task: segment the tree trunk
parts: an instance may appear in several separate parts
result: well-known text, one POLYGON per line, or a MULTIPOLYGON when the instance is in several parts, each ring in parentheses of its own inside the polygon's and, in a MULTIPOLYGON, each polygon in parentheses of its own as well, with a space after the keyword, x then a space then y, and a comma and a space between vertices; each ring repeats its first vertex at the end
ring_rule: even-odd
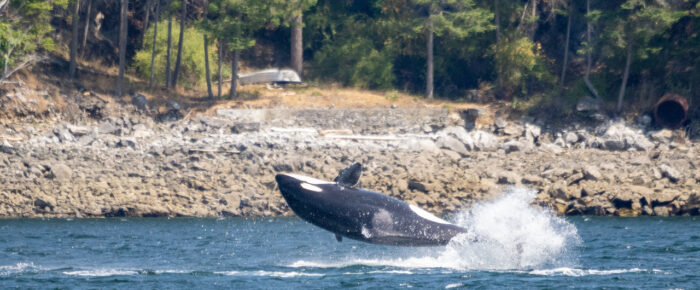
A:
POLYGON ((152 4, 152 0, 147 0, 144 10, 145 10, 144 24, 139 39, 143 42, 144 38, 145 40, 146 31, 148 27, 150 18, 150 13, 152 4))
POLYGON ((537 11, 537 0, 532 0, 531 13, 531 21, 532 21, 530 26, 529 37, 532 42, 534 42, 534 39, 536 31, 538 26, 537 11))
POLYGON ((154 68, 155 63, 156 49, 156 44, 158 28, 158 22, 160 15, 160 1, 156 1, 156 5, 154 29, 152 47, 152 51, 151 68, 150 72, 149 89, 153 89, 154 80, 155 74, 155 66, 154 68))
POLYGON ((117 84, 116 95, 117 97, 121 97, 123 93, 124 83, 124 75, 126 60, 126 55, 127 29, 127 20, 128 0, 121 0, 120 26, 119 49, 119 72, 117 84))
MULTIPOLYGON (((573 9, 572 10, 570 6, 568 13, 566 36, 564 48, 564 55, 561 75, 560 78, 560 87, 563 87, 565 81, 566 71, 568 63, 568 62, 570 35, 572 21, 572 17, 573 9)), ((573 5, 573 3, 569 3, 569 5, 573 5)))
POLYGON ((528 25, 527 24, 525 21, 525 16, 527 13, 527 8, 531 1, 529 1, 524 4, 524 5, 517 28, 516 27, 516 32, 519 34, 523 31, 527 30, 528 25))
POLYGON ((232 62, 232 73, 231 86, 229 94, 229 98, 232 99, 237 96, 237 90, 238 68, 238 64, 240 56, 240 50, 235 50, 234 52, 234 56, 232 62))
MULTIPOLYGON (((500 51, 501 39, 501 28, 500 21, 499 4, 499 0, 494 0, 494 14, 496 29, 496 52, 500 51)), ((502 87, 502 81, 500 69, 495 70, 497 74, 496 78, 497 78, 496 82, 497 90, 495 91, 499 91, 502 87)))
POLYGON ((616 110, 618 113, 621 112, 622 108, 622 104, 629 75, 629 72, 631 64, 632 55, 633 51, 631 43, 628 43, 626 60, 622 83, 620 88, 616 110))
MULTIPOLYGON (((591 69, 592 63, 592 58, 591 29, 592 29, 590 19, 587 23, 587 30, 586 34, 587 42, 587 60, 586 71, 584 75, 584 81, 587 87, 597 100, 601 100, 601 98, 597 91, 593 85, 590 81, 589 77, 591 69)), ((586 12, 587 16, 590 12, 590 0, 587 0, 586 4, 587 8, 586 12)))
POLYGON ((168 88, 170 87, 171 79, 171 59, 172 37, 172 17, 170 14, 168 17, 167 45, 166 52, 166 56, 165 83, 165 87, 168 88))
POLYGON ((427 28, 426 33, 427 31, 427 40, 426 44, 427 48, 427 55, 426 78, 426 97, 429 99, 433 99, 433 93, 434 77, 433 72, 434 74, 433 67, 433 38, 434 36, 432 20, 429 15, 427 28))
POLYGON ((91 22, 91 14, 92 4, 93 0, 88 0, 87 3, 87 7, 85 23, 83 36, 82 43, 82 56, 85 57, 86 48, 87 36, 89 31, 89 27, 91 22))
POLYGON ((213 94, 211 81, 210 74, 209 58, 208 53, 208 39, 206 34, 205 33, 203 37, 204 43, 204 47, 205 69, 205 74, 207 89, 209 99, 213 99, 214 98, 213 94))
POLYGON ((69 75, 71 79, 75 79, 75 75, 77 66, 77 53, 78 45, 79 23, 80 0, 75 0, 72 19, 72 31, 70 49, 70 54, 69 75))
POLYGON ((302 16, 301 14, 295 18, 291 30, 291 53, 290 51, 291 59, 291 65, 292 69, 296 71, 300 78, 302 77, 303 63, 303 23, 302 16))
POLYGON ((499 11, 499 0, 494 0, 494 15, 496 30, 496 43, 497 47, 500 44, 501 32, 500 18, 499 11))
POLYGON ((177 86, 178 77, 181 66, 182 51, 183 47, 185 27, 187 8, 187 0, 182 0, 182 12, 180 22, 180 28, 178 48, 177 56, 174 71, 171 87, 174 88, 177 86))
POLYGON ((9 55, 7 52, 4 56, 4 60, 3 71, 2 75, 0 75, 0 80, 4 80, 8 77, 7 72, 8 71, 9 55))
POLYGON ((223 43, 219 38, 218 43, 218 61, 217 59, 218 65, 218 89, 217 96, 220 100, 222 96, 222 84, 223 80, 222 69, 222 62, 224 46, 223 47, 223 43))
MULTIPOLYGON (((206 32, 203 35, 204 46, 205 66, 205 74, 208 96, 210 100, 214 99, 212 88, 210 70, 208 50, 208 38, 206 32)), ((204 1, 204 10, 203 21, 208 21, 208 1, 204 1)))

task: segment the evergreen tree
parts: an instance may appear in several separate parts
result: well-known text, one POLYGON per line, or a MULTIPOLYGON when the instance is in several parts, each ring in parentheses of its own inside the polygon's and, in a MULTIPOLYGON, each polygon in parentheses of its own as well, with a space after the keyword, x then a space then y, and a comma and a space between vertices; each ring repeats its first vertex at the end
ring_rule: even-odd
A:
POLYGON ((301 78, 303 74, 303 13, 311 7, 317 4, 317 0, 293 0, 291 1, 277 0, 273 2, 273 6, 277 12, 281 19, 281 24, 288 26, 290 26, 290 67, 297 72, 297 73, 301 78))
POLYGON ((604 32, 605 46, 615 51, 615 56, 624 56, 625 62, 617 100, 616 111, 621 111, 633 59, 645 59, 654 56, 661 50, 660 46, 652 44, 651 40, 664 32, 685 13, 682 11, 678 11, 663 1, 635 0, 625 0, 619 7, 606 11, 606 28, 604 32))
POLYGON ((425 33, 426 45, 426 97, 432 100, 434 82, 433 77, 434 71, 433 62, 434 36, 445 36, 463 39, 473 34, 485 32, 495 28, 491 22, 493 18, 493 13, 485 9, 477 7, 472 0, 414 0, 417 6, 415 6, 419 21, 413 30, 420 33, 425 33))
POLYGON ((75 78, 75 75, 77 67, 77 59, 78 40, 79 22, 80 0, 74 0, 73 3, 72 26, 71 40, 70 49, 70 54, 69 75, 71 79, 75 78))
POLYGON ((121 0, 120 11, 120 15, 119 44, 119 48, 118 52, 119 56, 119 69, 118 78, 116 86, 116 96, 121 97, 123 93, 124 85, 124 77, 126 66, 126 54, 128 31, 128 19, 127 15, 128 11, 128 0, 121 0))
POLYGON ((50 24, 51 12, 54 7, 66 8, 69 0, 0 0, 0 68, 2 72, 0 76, 0 84, 6 82, 7 78, 22 69, 44 59, 36 50, 43 50, 52 51, 56 49, 56 44, 49 34, 54 29, 50 24))
POLYGON ((240 51, 252 47, 255 43, 254 32, 262 28, 271 19, 275 19, 270 15, 275 15, 270 2, 266 1, 238 0, 211 0, 208 9, 208 14, 210 17, 209 33, 213 35, 229 49, 233 54, 231 65, 232 71, 231 89, 229 95, 232 98, 237 95, 237 82, 240 51))

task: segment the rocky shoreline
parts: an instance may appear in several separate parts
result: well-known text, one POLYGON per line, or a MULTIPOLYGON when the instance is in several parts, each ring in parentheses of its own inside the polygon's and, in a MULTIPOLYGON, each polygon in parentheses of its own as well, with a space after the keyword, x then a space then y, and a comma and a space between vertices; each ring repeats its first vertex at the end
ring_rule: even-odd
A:
POLYGON ((443 215, 468 208, 474 202, 498 197, 511 187, 525 187, 537 192, 535 203, 552 209, 561 215, 663 216, 700 214, 700 146, 667 130, 652 130, 644 118, 634 124, 610 120, 601 121, 592 127, 575 126, 554 130, 529 119, 510 121, 499 119, 489 124, 474 122, 480 111, 451 112, 436 108, 316 109, 301 110, 283 109, 221 109, 216 116, 196 115, 180 120, 184 112, 172 111, 159 115, 162 122, 130 105, 123 109, 120 105, 94 102, 76 105, 83 117, 51 123, 24 123, 6 124, 0 142, 0 217, 201 216, 276 216, 292 214, 276 188, 274 177, 278 172, 294 172, 331 180, 340 170, 353 162, 361 162, 366 167, 360 186, 419 205, 436 214, 443 215))

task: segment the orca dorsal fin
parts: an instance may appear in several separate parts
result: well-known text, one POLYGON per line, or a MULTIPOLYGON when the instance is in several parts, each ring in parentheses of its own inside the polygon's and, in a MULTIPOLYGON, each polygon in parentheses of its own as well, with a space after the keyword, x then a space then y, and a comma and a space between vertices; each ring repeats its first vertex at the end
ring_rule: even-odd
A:
POLYGON ((361 176, 362 172, 362 165, 359 163, 355 163, 339 172, 339 175, 333 181, 344 186, 351 187, 357 184, 361 176))
POLYGON ((342 242, 342 236, 341 236, 337 234, 335 234, 335 237, 338 242, 342 242))

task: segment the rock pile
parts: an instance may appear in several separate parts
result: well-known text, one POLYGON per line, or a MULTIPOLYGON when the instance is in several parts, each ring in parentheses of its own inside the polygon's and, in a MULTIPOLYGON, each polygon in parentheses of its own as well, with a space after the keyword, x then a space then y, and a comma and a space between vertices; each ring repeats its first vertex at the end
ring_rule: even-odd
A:
POLYGON ((280 172, 294 172, 331 180, 343 168, 353 162, 362 162, 367 171, 363 175, 361 186, 422 206, 437 214, 450 213, 467 207, 474 202, 495 197, 511 186, 525 186, 538 190, 537 201, 561 214, 574 215, 582 214, 632 216, 641 215, 698 215, 700 207, 700 164, 698 144, 677 138, 671 131, 649 131, 618 121, 605 122, 595 129, 575 128, 550 133, 532 122, 515 122, 498 119, 491 127, 466 130, 463 119, 444 110, 425 109, 305 110, 226 110, 215 116, 196 116, 190 120, 159 123, 138 114, 110 114, 98 120, 60 124, 48 127, 22 126, 6 127, 0 135, 10 137, 0 143, 0 217, 176 216, 271 216, 292 214, 276 189, 274 175, 280 172), (324 129, 336 129, 343 134, 323 134, 324 129))

